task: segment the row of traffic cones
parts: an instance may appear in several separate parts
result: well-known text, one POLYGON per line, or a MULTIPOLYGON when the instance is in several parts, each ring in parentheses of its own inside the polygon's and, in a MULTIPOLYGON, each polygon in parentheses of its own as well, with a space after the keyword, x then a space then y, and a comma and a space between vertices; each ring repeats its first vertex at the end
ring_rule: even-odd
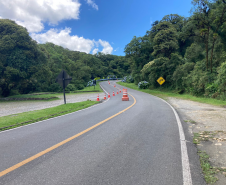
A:
MULTIPOLYGON (((97 96, 97 101, 100 101, 99 97, 99 93, 97 96)), ((121 93, 121 89, 119 92, 117 89, 117 93, 116 94, 117 94, 121 93)), ((106 93, 104 96, 104 100, 106 100, 106 93)), ((110 98, 111 97, 109 93, 108 94, 108 98, 110 98)), ((115 96, 114 90, 113 92, 113 95, 111 96, 115 96)))
MULTIPOLYGON (((129 101, 129 98, 127 93, 127 89, 124 89, 123 87, 123 94, 122 101, 129 101)), ((99 96, 99 95, 98 93, 97 100, 98 101, 100 101, 99 96)), ((117 94, 121 93, 121 89, 118 93, 118 90, 117 89, 117 94)), ((110 94, 108 92, 108 98, 110 98, 110 94)), ((106 100, 106 95, 105 93, 104 100, 106 100)), ((115 96, 114 90, 113 92, 113 96, 115 96)), ((110 84, 109 80, 108 83, 110 84)), ((116 87, 116 85, 113 86, 116 87)))

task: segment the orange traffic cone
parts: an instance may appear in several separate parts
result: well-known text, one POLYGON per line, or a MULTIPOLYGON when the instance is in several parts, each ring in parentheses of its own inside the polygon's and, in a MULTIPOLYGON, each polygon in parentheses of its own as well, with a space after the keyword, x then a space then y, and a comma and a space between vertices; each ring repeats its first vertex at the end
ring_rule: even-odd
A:
POLYGON ((119 94, 118 91, 117 89, 117 94, 119 94))
POLYGON ((115 96, 114 91, 113 92, 113 96, 115 96))
POLYGON ((99 95, 98 93, 97 100, 97 101, 101 101, 99 99, 99 95))
POLYGON ((121 90, 118 92, 121 93, 121 90))
POLYGON ((116 87, 116 85, 113 86, 116 87))
POLYGON ((104 100, 106 100, 106 93, 104 96, 104 100))
POLYGON ((129 98, 127 94, 127 89, 123 89, 123 94, 122 101, 129 101, 129 98))
POLYGON ((108 98, 110 98, 110 94, 108 92, 108 98))

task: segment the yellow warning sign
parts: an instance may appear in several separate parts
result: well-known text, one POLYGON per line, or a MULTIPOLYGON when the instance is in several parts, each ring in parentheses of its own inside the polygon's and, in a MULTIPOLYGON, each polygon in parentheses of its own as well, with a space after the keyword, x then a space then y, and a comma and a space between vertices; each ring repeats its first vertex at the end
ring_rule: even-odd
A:
POLYGON ((162 77, 160 77, 157 81, 161 86, 165 81, 166 80, 162 77))

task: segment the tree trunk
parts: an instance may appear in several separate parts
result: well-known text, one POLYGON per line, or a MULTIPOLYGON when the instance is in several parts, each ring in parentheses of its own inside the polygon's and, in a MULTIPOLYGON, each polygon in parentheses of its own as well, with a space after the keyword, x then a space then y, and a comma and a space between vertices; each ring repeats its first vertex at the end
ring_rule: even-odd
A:
POLYGON ((206 51, 206 68, 208 72, 208 66, 209 68, 208 63, 209 65, 208 58, 208 47, 209 33, 209 28, 208 26, 208 31, 206 35, 206 43, 205 47, 206 51))
POLYGON ((210 65, 211 72, 212 74, 212 66, 213 52, 216 39, 214 38, 211 51, 211 56, 210 63, 211 67, 210 65))

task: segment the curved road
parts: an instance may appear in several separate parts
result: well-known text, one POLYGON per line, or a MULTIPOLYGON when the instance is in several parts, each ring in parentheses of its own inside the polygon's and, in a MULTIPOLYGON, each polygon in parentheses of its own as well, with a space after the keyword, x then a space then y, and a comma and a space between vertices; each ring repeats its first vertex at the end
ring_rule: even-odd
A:
POLYGON ((187 146, 186 152, 181 146, 181 143, 178 126, 178 122, 172 109, 168 104, 158 98, 148 94, 129 89, 128 90, 130 101, 121 101, 122 93, 112 98, 112 92, 116 92, 118 87, 122 89, 120 85, 112 86, 116 83, 112 81, 110 85, 106 82, 100 83, 105 90, 111 94, 111 98, 105 102, 93 107, 66 115, 0 133, 0 184, 13 185, 43 185, 47 184, 68 185, 141 185, 201 185, 205 183, 201 174, 199 162, 196 152, 196 148, 192 143, 192 139, 188 133, 186 125, 182 122, 185 133, 186 140, 181 141, 187 146), (187 168, 183 156, 188 154, 189 162, 187 168), (185 170, 186 174, 182 174, 185 170))

